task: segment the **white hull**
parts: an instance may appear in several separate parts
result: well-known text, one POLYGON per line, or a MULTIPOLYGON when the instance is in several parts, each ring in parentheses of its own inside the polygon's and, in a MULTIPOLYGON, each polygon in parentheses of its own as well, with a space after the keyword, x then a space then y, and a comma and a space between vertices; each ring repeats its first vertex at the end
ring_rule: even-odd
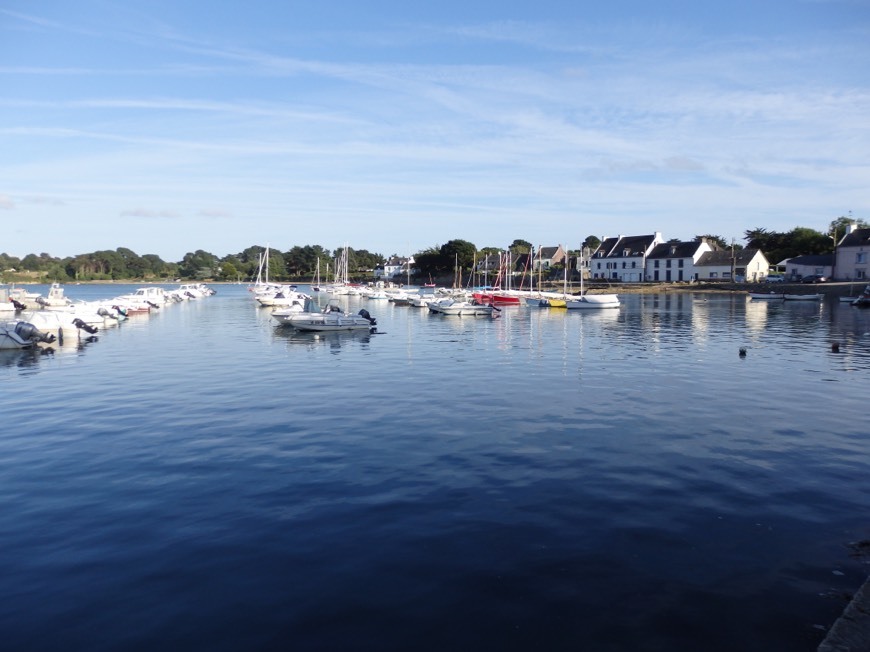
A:
POLYGON ((491 305, 484 305, 460 301, 442 300, 428 303, 428 307, 431 312, 448 315, 461 316, 491 316, 495 308, 491 305))
POLYGON ((331 331, 368 330, 372 328, 372 323, 362 316, 339 313, 313 313, 281 311, 272 315, 280 324, 287 325, 302 331, 326 332, 331 331))
POLYGON ((782 293, 768 292, 770 293, 749 293, 750 298, 754 300, 784 300, 784 294, 782 293))
POLYGON ((565 307, 568 309, 611 309, 620 307, 620 302, 617 295, 611 294, 599 294, 595 295, 587 295, 565 300, 565 307))
POLYGON ((272 316, 279 324, 289 326, 301 331, 320 332, 362 330, 373 330, 377 321, 370 317, 367 311, 361 310, 359 315, 348 314, 342 311, 338 305, 332 303, 322 312, 311 298, 306 301, 303 312, 294 307, 289 309, 274 311, 272 316))
POLYGON ((789 301, 817 301, 822 299, 822 294, 813 294, 799 295, 785 294, 783 296, 784 300, 789 301))
POLYGON ((28 322, 20 321, 12 321, 8 322, 0 323, 0 350, 18 350, 31 348, 41 342, 50 344, 54 342, 56 336, 43 332, 34 325, 28 322))

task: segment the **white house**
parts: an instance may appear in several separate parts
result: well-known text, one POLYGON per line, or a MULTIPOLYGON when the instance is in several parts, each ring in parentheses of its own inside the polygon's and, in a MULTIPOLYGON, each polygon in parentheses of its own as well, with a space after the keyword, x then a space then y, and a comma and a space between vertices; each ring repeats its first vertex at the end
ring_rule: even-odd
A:
POLYGON ((705 252, 695 264, 698 280, 714 280, 757 282, 764 280, 768 274, 769 262, 759 249, 742 249, 733 251, 729 249, 705 252))
POLYGON ((851 224, 842 239, 837 243, 834 264, 830 276, 842 280, 867 280, 870 276, 870 228, 858 228, 856 224, 851 224))
POLYGON ((404 276, 408 274, 409 268, 413 270, 413 266, 415 262, 413 256, 409 258, 394 256, 385 261, 384 265, 375 269, 374 274, 375 278, 382 279, 391 279, 395 277, 404 276))
POLYGON ((615 238, 605 238, 589 261, 589 273, 592 279, 602 279, 615 280, 623 282, 639 282, 644 280, 646 259, 655 246, 662 243, 663 239, 659 231, 651 235, 633 236, 619 236, 615 238))
POLYGON ((647 280, 654 281, 674 282, 696 280, 699 276, 699 272, 695 265, 704 253, 715 250, 715 245, 711 245, 705 238, 700 241, 672 242, 662 243, 655 246, 646 258, 645 276, 647 280))
POLYGON ((834 254, 816 254, 814 255, 802 255, 787 259, 781 263, 785 266, 785 273, 787 278, 793 280, 798 280, 804 276, 809 275, 820 274, 831 278, 834 262, 834 254))

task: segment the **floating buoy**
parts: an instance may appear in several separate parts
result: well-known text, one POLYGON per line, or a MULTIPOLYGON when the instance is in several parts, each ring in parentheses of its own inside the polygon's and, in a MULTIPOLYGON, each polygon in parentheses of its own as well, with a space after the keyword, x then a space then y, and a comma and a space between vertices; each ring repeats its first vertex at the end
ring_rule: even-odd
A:
POLYGON ((745 357, 747 352, 745 347, 740 347, 739 352, 739 356, 741 357, 745 357))
POLYGON ((833 353, 839 353, 840 347, 838 342, 834 342, 831 346, 831 349, 833 353))

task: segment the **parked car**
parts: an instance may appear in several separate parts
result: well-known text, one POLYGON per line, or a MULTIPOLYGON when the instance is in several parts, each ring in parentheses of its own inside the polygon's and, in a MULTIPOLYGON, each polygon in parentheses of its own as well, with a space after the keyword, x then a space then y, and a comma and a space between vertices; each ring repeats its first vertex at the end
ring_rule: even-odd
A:
POLYGON ((807 275, 801 278, 801 283, 818 283, 827 282, 827 277, 821 274, 815 274, 811 275, 807 275))
POLYGON ((768 275, 765 280, 769 283, 781 283, 785 281, 784 275, 768 275))

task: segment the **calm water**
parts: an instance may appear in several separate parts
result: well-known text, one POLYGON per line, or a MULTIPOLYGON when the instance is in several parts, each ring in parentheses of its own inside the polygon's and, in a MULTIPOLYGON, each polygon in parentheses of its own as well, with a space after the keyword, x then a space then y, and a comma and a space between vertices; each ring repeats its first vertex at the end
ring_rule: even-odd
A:
MULTIPOLYGON (((378 319, 381 334, 301 335, 277 329, 242 286, 218 286, 218 295, 134 319, 80 347, 69 342, 52 355, 0 355, 0 629, 4 650, 814 650, 867 572, 862 560, 851 557, 847 543, 870 538, 870 464, 867 419, 870 313, 839 304, 757 303, 738 297, 692 294, 625 296, 620 311, 594 314, 508 307, 497 320, 446 317, 378 301, 345 300, 355 311, 364 306, 378 319)), ((69 286, 66 295, 83 299, 118 295, 127 287, 69 286)))

